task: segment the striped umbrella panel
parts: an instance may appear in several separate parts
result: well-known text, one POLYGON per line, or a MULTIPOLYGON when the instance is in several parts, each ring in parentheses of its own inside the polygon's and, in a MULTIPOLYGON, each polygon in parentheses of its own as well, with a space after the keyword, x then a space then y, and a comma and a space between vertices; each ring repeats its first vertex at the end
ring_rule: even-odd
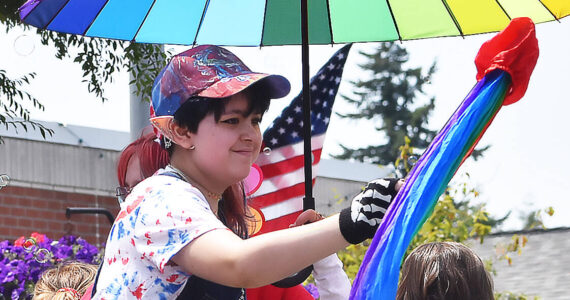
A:
MULTIPOLYGON (((40 28, 92 37, 99 37, 148 43, 189 45, 194 44, 211 44, 231 46, 292 45, 301 43, 300 14, 300 0, 191 0, 30 0, 20 8, 20 17, 26 23, 40 28)), ((437 37, 467 35, 499 31, 506 27, 511 18, 528 16, 536 23, 548 22, 568 16, 570 12, 570 1, 564 0, 396 0, 309 0, 309 43, 314 44, 407 40, 437 37)))

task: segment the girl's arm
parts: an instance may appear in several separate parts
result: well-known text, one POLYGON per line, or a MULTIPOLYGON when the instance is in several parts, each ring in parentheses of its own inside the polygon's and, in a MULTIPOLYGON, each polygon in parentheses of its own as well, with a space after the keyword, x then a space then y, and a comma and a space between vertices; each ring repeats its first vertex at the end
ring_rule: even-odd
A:
POLYGON ((222 285, 247 288, 263 286, 282 279, 331 254, 345 247, 350 243, 357 244, 373 236, 396 192, 397 179, 379 179, 369 183, 364 190, 353 199, 350 207, 345 209, 341 213, 311 224, 268 233, 245 240, 241 239, 228 230, 212 230, 195 239, 183 248, 171 260, 182 267, 186 272, 222 285))
POLYGON ((245 240, 241 239, 231 232, 226 230, 215 230, 207 233, 196 239, 183 248, 171 260, 181 266, 186 272, 217 283, 229 286, 249 288, 263 286, 279 280, 290 275, 327 256, 345 247, 349 244, 343 237, 339 229, 339 216, 335 215, 319 222, 298 227, 268 233, 245 240))

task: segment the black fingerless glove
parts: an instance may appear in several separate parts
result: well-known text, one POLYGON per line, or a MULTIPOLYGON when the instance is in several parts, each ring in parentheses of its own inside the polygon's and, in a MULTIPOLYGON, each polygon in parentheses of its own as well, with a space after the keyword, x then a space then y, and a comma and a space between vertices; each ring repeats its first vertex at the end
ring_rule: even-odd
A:
POLYGON ((394 189, 399 178, 384 178, 374 180, 369 182, 363 191, 353 198, 351 206, 342 210, 339 217, 339 222, 340 230, 344 238, 351 244, 358 244, 369 238, 373 237, 384 216, 387 209, 398 192, 394 189))

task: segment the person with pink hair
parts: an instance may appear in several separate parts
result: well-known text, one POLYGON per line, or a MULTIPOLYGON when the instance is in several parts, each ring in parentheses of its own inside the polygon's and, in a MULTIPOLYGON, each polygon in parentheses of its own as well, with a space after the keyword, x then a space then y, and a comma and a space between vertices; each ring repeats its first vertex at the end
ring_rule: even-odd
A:
POLYGON ((117 177, 119 184, 119 188, 117 188, 117 195, 120 199, 124 199, 135 185, 146 178, 151 176, 158 170, 165 167, 169 161, 168 152, 159 145, 153 132, 149 133, 144 133, 136 140, 124 148, 119 157, 117 165, 117 177))

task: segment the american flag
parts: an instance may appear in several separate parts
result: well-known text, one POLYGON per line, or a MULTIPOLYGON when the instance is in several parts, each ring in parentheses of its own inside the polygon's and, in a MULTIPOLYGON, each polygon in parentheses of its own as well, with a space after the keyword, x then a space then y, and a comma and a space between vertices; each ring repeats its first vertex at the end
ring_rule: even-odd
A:
MULTIPOLYGON (((250 201, 250 206, 261 211, 265 221, 261 227, 260 234, 289 227, 303 210, 304 184, 303 133, 302 98, 301 92, 282 112, 264 132, 263 137, 264 148, 270 148, 270 152, 265 150, 260 154, 256 162, 262 169, 264 179, 260 187, 250 201)), ((349 44, 338 50, 310 81, 311 97, 311 122, 313 165, 313 185, 316 177, 316 168, 320 160, 321 153, 334 102, 342 76, 344 65, 352 44, 349 44)))

